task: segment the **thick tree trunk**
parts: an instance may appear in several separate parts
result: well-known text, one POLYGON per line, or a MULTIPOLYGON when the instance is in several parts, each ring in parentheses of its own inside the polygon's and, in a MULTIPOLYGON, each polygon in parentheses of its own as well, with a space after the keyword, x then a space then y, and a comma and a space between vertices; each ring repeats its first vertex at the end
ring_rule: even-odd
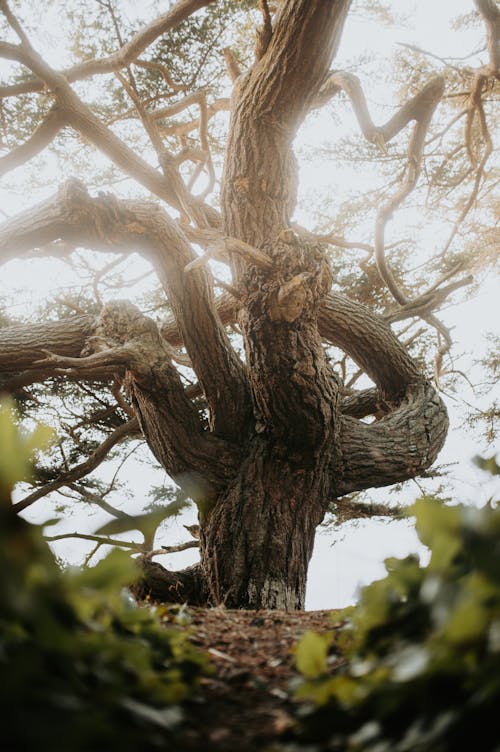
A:
POLYGON ((291 452, 284 443, 273 443, 261 437, 252 441, 249 453, 238 475, 202 522, 201 555, 212 603, 222 603, 231 608, 264 608, 294 610, 304 608, 308 565, 312 553, 316 528, 323 518, 328 497, 329 477, 326 457, 317 460, 306 453, 291 452))
POLYGON ((296 609, 304 607, 307 572, 316 527, 323 518, 330 492, 332 474, 339 468, 339 381, 326 362, 317 327, 317 311, 332 282, 323 249, 302 242, 288 229, 296 198, 296 168, 291 142, 325 76, 338 43, 350 0, 325 3, 318 0, 299 0, 282 4, 267 49, 251 71, 236 86, 226 155, 222 197, 225 232, 259 248, 270 259, 270 267, 263 270, 235 259, 234 278, 244 300, 240 316, 251 390, 255 434, 237 477, 219 497, 202 529, 202 561, 212 600, 232 607, 296 609))

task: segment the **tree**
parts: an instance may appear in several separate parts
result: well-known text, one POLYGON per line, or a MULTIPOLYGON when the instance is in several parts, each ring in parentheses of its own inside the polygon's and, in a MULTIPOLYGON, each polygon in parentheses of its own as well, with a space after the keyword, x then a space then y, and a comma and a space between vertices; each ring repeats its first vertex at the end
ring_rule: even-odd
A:
MULTIPOLYGON (((352 0, 289 0, 257 3, 261 18, 252 62, 244 23, 256 16, 255 3, 183 0, 124 39, 120 17, 112 2, 99 2, 110 30, 82 44, 81 60, 61 71, 53 69, 39 53, 6 0, 0 3, 9 40, 0 43, 0 56, 16 64, 10 81, 0 88, 11 148, 0 160, 2 173, 24 164, 67 133, 96 148, 141 189, 143 195, 122 198, 113 193, 92 194, 79 179, 66 180, 55 195, 0 225, 0 256, 3 261, 29 253, 62 254, 77 246, 122 256, 137 251, 152 264, 172 314, 159 326, 128 301, 107 302, 99 311, 0 329, 0 362, 4 390, 26 397, 25 387, 54 379, 90 385, 92 393, 109 384, 118 404, 104 416, 113 430, 94 450, 86 461, 53 474, 14 506, 19 512, 55 488, 72 488, 120 442, 141 432, 156 460, 200 510, 200 565, 172 573, 143 556, 145 588, 160 598, 244 608, 302 608, 315 531, 331 502, 363 489, 394 484, 426 472, 437 457, 448 431, 447 411, 433 383, 397 337, 390 324, 420 320, 438 332, 437 376, 452 342, 449 332, 435 314, 450 294, 470 282, 471 255, 449 251, 490 176, 485 168, 493 148, 486 114, 499 74, 499 10, 494 0, 474 1, 488 35, 488 63, 451 81, 466 104, 439 132, 430 135, 431 118, 443 98, 445 79, 440 75, 422 83, 382 127, 373 124, 358 77, 331 68, 352 0), (353 246, 333 233, 311 233, 293 222, 297 185, 293 140, 305 117, 343 91, 351 102, 369 147, 388 155, 389 144, 412 122, 409 144, 395 154, 402 167, 391 193, 380 196, 373 244, 354 243, 368 252, 361 265, 367 287, 384 315, 336 290, 328 246, 353 246), (425 150, 437 140, 440 148, 429 155, 438 189, 453 186, 460 209, 445 248, 425 270, 433 276, 408 291, 401 266, 390 264, 384 236, 389 219, 414 189, 421 174, 425 150), (210 116, 224 108, 231 110, 218 206, 208 202, 216 184, 216 133, 209 128, 210 116), (355 390, 332 365, 327 345, 340 349, 375 383, 373 388, 355 390), (453 125, 466 119, 458 152, 468 160, 467 170, 453 175, 443 139, 453 125), (231 100, 210 97, 206 85, 220 92, 223 71, 214 64, 223 55, 233 84, 231 100), (81 82, 114 73, 101 101, 91 106, 83 101, 98 95, 81 82), (221 50, 223 24, 240 22, 239 48, 221 50), (215 256, 231 268, 232 282, 214 278, 207 262, 215 256), (245 353, 240 353, 226 326, 237 324, 245 353), (186 388, 181 369, 187 363, 198 380, 186 388), (195 46, 203 62, 193 67, 189 53, 195 46), (193 189, 204 174, 207 182, 200 194, 193 189), (191 105, 198 105, 199 117, 190 117, 191 105), (186 163, 196 165, 187 181, 186 163), (215 298, 214 285, 226 291, 215 298), (205 250, 199 258, 192 244, 205 250)), ((134 522, 114 509, 121 530, 134 522)))

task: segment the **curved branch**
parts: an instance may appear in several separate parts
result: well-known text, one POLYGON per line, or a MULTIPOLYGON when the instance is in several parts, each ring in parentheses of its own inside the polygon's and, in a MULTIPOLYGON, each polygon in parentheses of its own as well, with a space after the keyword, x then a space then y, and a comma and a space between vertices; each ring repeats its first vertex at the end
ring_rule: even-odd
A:
POLYGON ((385 321, 366 307, 340 294, 335 293, 327 296, 318 312, 318 326, 321 335, 334 345, 340 348, 350 356, 376 384, 380 390, 384 400, 396 402, 403 396, 408 385, 422 380, 421 374, 416 364, 385 321))
MULTIPOLYGON (((104 58, 82 62, 60 72, 69 83, 98 74, 109 73, 117 71, 131 63, 149 46, 159 37, 185 20, 196 11, 216 1, 214 0, 181 0, 176 5, 144 27, 116 52, 104 58)), ((40 79, 32 79, 27 81, 9 86, 0 87, 0 97, 13 96, 29 92, 42 91, 44 84, 40 79)))
POLYGON ((58 133, 65 126, 65 120, 58 109, 52 108, 46 118, 38 125, 29 139, 13 149, 6 155, 0 158, 0 176, 1 176, 30 160, 50 144, 58 133))
POLYGON ((404 106, 399 114, 407 107, 407 115, 416 122, 408 147, 408 164, 405 177, 398 190, 378 212, 375 225, 375 261, 380 275, 397 302, 406 306, 411 300, 403 293, 395 279, 386 259, 385 252, 385 226, 396 210, 413 190, 420 174, 425 138, 432 116, 444 90, 444 80, 440 77, 430 82, 419 95, 404 106))
POLYGON ((333 74, 329 77, 330 87, 344 90, 349 98, 362 133, 367 140, 383 149, 410 121, 424 121, 432 115, 430 108, 434 109, 444 90, 444 78, 438 76, 429 81, 420 92, 410 99, 383 125, 377 127, 372 121, 359 78, 354 74, 341 71, 333 74))
POLYGON ((331 76, 332 83, 345 91, 350 100, 361 130, 367 140, 377 145, 385 151, 387 143, 403 129, 411 120, 416 122, 408 147, 408 165, 405 177, 396 193, 380 208, 376 218, 374 251, 377 268, 381 277, 397 302, 404 306, 411 302, 398 285, 387 262, 385 254, 385 228, 388 221, 414 188, 420 174, 425 138, 433 113, 444 92, 444 79, 440 76, 434 78, 416 95, 409 100, 383 126, 377 126, 372 122, 360 81, 354 74, 340 72, 331 76))
POLYGON ((83 186, 77 181, 69 181, 56 196, 0 225, 0 262, 46 242, 61 238, 94 248, 113 252, 140 251, 152 262, 167 293, 186 349, 205 393, 210 410, 213 430, 222 435, 239 438, 248 418, 249 402, 247 378, 242 365, 231 345, 214 307, 213 294, 206 271, 200 268, 186 275, 183 269, 196 258, 190 245, 171 219, 156 205, 148 202, 119 200, 111 196, 90 197, 83 186))
POLYGON ((367 424, 346 416, 342 417, 341 441, 343 455, 346 459, 341 480, 331 478, 338 496, 367 488, 384 486, 403 481, 423 473, 435 460, 445 441, 448 427, 447 409, 430 383, 420 383, 409 388, 400 406, 375 423, 367 424))

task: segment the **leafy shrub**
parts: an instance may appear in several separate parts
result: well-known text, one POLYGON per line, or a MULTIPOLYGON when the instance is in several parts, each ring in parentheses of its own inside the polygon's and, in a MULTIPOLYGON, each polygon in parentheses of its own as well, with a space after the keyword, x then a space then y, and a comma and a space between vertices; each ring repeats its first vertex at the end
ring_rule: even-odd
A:
POLYGON ((183 631, 162 626, 158 613, 136 606, 123 588, 135 578, 135 565, 126 553, 115 551, 91 570, 61 573, 43 538, 39 527, 29 524, 13 513, 9 496, 13 483, 26 475, 31 452, 41 437, 24 437, 16 428, 10 408, 0 406, 0 695, 2 748, 12 752, 34 748, 70 752, 98 752, 102 749, 138 750, 164 748, 182 715, 178 704, 191 693, 206 664, 203 656, 190 645, 183 631))
POLYGON ((497 715, 500 704, 500 508, 490 504, 480 510, 463 505, 445 506, 432 499, 421 499, 413 508, 419 538, 430 548, 431 556, 428 566, 421 566, 417 557, 386 560, 387 577, 364 588, 357 607, 345 613, 347 621, 334 647, 330 637, 330 651, 341 651, 346 660, 344 666, 329 675, 327 652, 323 643, 308 636, 298 647, 297 663, 305 677, 297 691, 298 697, 311 703, 305 709, 304 734, 309 740, 319 742, 322 749, 373 752, 450 752, 471 748, 483 751, 500 749, 500 728, 497 715))

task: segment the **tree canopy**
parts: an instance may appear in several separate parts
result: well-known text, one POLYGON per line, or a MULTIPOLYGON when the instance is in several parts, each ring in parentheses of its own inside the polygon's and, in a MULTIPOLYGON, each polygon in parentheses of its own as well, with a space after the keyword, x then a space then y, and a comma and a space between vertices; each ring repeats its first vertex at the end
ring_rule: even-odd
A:
POLYGON ((478 25, 483 43, 460 60, 446 59, 437 52, 402 46, 385 85, 393 100, 377 125, 365 89, 382 85, 364 42, 336 67, 346 23, 375 14, 380 23, 390 20, 387 6, 374 2, 182 0, 160 9, 155 1, 138 10, 105 0, 88 5, 52 2, 47 10, 60 18, 62 43, 56 60, 35 15, 34 3, 2 1, 0 56, 6 63, 0 90, 2 138, 0 170, 13 188, 43 180, 48 164, 60 186, 0 224, 0 260, 53 257, 66 260, 85 280, 77 294, 54 297, 34 321, 3 319, 0 334, 0 387, 16 399, 25 419, 53 414, 59 441, 41 460, 33 484, 13 505, 19 513, 56 491, 110 513, 114 521, 90 538, 97 547, 110 542, 139 553, 144 572, 142 590, 160 598, 240 607, 301 608, 315 531, 332 505, 340 517, 365 513, 355 495, 364 489, 392 485, 426 473, 439 454, 449 426, 439 387, 454 372, 451 333, 439 313, 449 300, 469 291, 496 261, 498 242, 493 112, 498 94, 500 13, 495 0, 475 0, 461 25, 478 25), (199 527, 184 547, 200 546, 200 564, 172 573, 155 562, 155 527, 166 514, 136 519, 113 501, 120 482, 115 471, 108 480, 90 474, 112 455, 121 464, 140 439, 179 489, 157 488, 154 506, 193 498, 199 508, 199 527), (299 129, 326 114, 338 125, 353 113, 361 135, 345 133, 323 154, 338 170, 346 160, 376 171, 382 182, 365 193, 321 197, 306 226, 297 220, 300 162, 293 150, 299 129), (142 543, 120 543, 114 536, 133 528, 142 531, 142 543), (411 201, 414 220, 401 214, 411 201))

